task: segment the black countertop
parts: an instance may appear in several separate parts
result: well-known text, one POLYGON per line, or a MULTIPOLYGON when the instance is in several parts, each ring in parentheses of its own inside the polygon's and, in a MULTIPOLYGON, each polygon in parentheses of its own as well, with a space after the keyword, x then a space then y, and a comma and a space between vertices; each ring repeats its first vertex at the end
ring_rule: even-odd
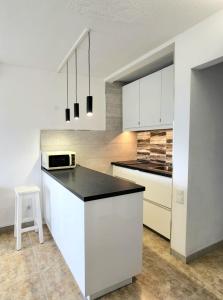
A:
POLYGON ((172 166, 170 166, 170 165, 157 162, 144 161, 140 160, 132 160, 130 161, 124 161, 112 162, 111 164, 113 165, 141 171, 154 174, 168 177, 172 177, 172 166))
POLYGON ((122 195, 134 193, 141 192, 145 191, 145 187, 138 185, 126 180, 124 180, 108 175, 77 165, 74 169, 48 170, 42 167, 42 170, 82 200, 84 201, 88 201, 105 198, 122 195))

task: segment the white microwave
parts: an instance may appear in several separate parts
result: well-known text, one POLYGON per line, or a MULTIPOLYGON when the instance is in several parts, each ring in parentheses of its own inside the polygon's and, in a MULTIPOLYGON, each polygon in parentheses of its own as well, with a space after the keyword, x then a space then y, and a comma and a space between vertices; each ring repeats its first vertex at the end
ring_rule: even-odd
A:
POLYGON ((51 151, 49 152, 42 152, 42 165, 45 169, 50 170, 59 169, 63 169, 74 168, 76 165, 76 153, 71 151, 51 151))

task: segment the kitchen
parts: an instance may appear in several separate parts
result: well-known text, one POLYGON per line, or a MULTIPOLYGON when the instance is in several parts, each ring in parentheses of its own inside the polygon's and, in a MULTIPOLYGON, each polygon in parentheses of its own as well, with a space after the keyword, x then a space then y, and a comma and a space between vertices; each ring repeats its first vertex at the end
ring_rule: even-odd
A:
MULTIPOLYGON (((91 86, 93 98, 93 117, 86 117, 86 97, 88 93, 88 76, 81 73, 79 63, 78 74, 78 102, 80 106, 80 120, 73 119, 73 104, 76 100, 75 96, 75 67, 74 56, 69 63, 69 99, 67 107, 67 83, 66 68, 60 74, 55 71, 59 63, 82 31, 72 32, 68 42, 56 53, 48 42, 45 35, 39 44, 42 48, 36 52, 49 53, 42 59, 37 54, 35 63, 25 47, 19 51, 25 55, 14 57, 16 64, 12 60, 15 47, 8 47, 2 56, 1 73, 1 134, 4 147, 1 151, 3 173, 0 186, 1 199, 0 226, 2 299, 53 299, 81 299, 81 293, 47 229, 44 224, 44 244, 39 244, 34 232, 24 233, 20 252, 15 250, 16 241, 10 231, 14 223, 14 190, 15 186, 34 184, 41 187, 41 162, 40 151, 76 151, 77 165, 126 179, 129 184, 136 184, 147 188, 144 197, 144 220, 140 221, 147 226, 143 230, 143 271, 137 276, 135 282, 103 297, 118 297, 129 299, 162 299, 162 295, 167 294, 176 299, 197 296, 198 299, 221 297, 222 292, 217 281, 210 278, 221 278, 220 255, 218 256, 214 271, 207 260, 199 258, 199 253, 221 241, 221 231, 216 227, 222 224, 220 219, 214 224, 209 214, 209 231, 205 227, 206 223, 202 221, 203 233, 199 233, 199 210, 193 209, 196 205, 196 194, 192 194, 191 183, 187 176, 193 176, 191 164, 193 156, 191 140, 194 123, 190 109, 195 98, 191 97, 191 70, 199 71, 221 62, 222 10, 210 16, 206 15, 189 26, 192 29, 181 28, 181 33, 175 32, 172 38, 163 40, 152 47, 142 48, 144 55, 137 54, 127 61, 123 52, 121 62, 103 74, 104 62, 93 62, 100 47, 95 45, 91 54, 92 68, 104 76, 91 76, 91 86), (162 73, 168 68, 174 63, 174 97, 167 97, 162 101, 162 73), (143 94, 152 90, 143 90, 143 81, 148 88, 150 75, 160 81, 159 95, 155 95, 160 101, 150 102, 144 101, 143 94), (149 169, 143 165, 144 160, 151 160, 157 165, 149 169), (68 106, 71 111, 69 124, 65 123, 65 110, 68 106), (137 161, 143 170, 129 162, 127 168, 121 164, 126 161, 137 161), (125 97, 131 84, 133 89, 128 97, 131 104, 125 102, 125 97), (207 268, 210 279, 204 276, 207 268), (198 282, 205 284, 206 288, 202 288, 198 282), (171 124, 174 111, 174 126, 171 124), (47 44, 48 51, 42 46, 47 44), (170 104, 174 100, 174 107, 170 104), (152 288, 156 282, 156 289, 152 288)), ((10 11, 5 3, 5 14, 2 19, 8 26, 3 27, 12 30, 11 35, 6 31, 8 36, 15 36, 15 28, 6 17, 10 11)), ((87 62, 87 39, 78 51, 80 61, 87 62)), ((29 13, 34 23, 37 19, 24 4, 24 9, 17 7, 18 19, 22 21, 23 11, 29 13)), ((28 201, 24 206, 24 215, 29 223, 31 208, 28 201)), ((36 11, 54 15, 55 11, 36 6, 36 11)), ((97 30, 93 29, 91 37, 92 47, 97 41, 97 30)), ((217 213, 221 208, 221 204, 216 202, 213 218, 220 218, 217 213)), ((203 202, 200 208, 203 212, 210 210, 208 203, 203 202)), ((38 26, 30 32, 38 39, 38 26)), ((21 24, 29 24, 30 19, 24 19, 21 24)), ((76 6, 71 5, 70 9, 75 10, 76 6)), ((18 40, 22 37, 17 31, 18 40)), ((198 177, 193 177, 195 184, 198 177)))

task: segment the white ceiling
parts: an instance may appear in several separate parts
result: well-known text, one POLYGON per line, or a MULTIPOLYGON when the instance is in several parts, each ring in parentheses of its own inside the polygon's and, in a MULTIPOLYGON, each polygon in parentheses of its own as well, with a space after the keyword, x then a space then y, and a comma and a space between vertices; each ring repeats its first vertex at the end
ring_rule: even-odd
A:
MULTIPOLYGON (((18 0, 0 0, 0 62, 10 64, 31 67, 35 67, 55 71, 63 58, 85 27, 92 28, 92 74, 104 78, 143 54, 171 38, 205 18, 223 8, 223 0, 18 0)), ((83 74, 87 73, 86 58, 86 43, 83 44, 79 52, 79 71, 83 74)))

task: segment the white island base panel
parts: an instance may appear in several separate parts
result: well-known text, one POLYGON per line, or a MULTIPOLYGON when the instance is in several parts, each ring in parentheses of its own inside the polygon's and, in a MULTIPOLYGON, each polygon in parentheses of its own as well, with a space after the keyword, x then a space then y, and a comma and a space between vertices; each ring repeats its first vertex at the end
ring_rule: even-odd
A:
POLYGON ((119 283, 114 285, 99 292, 94 294, 95 295, 88 296, 87 295, 86 300, 92 300, 97 299, 102 296, 114 291, 118 289, 128 285, 132 283, 133 282, 132 278, 125 280, 119 283))
POLYGON ((143 223, 143 193, 141 192, 106 198, 84 202, 68 190, 46 173, 42 171, 44 210, 45 220, 54 239, 73 275, 82 293, 86 299, 92 300, 132 282, 132 277, 140 273, 142 269, 142 245, 143 223))

